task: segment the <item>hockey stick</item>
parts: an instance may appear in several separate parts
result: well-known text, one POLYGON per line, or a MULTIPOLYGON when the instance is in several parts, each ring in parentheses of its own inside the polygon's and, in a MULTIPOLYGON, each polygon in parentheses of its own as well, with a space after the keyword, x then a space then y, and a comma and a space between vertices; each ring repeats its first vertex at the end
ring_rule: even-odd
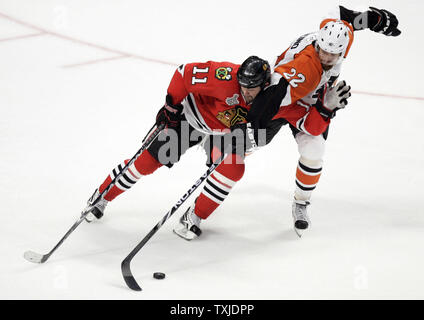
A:
POLYGON ((122 274, 127 285, 131 289, 136 291, 140 291, 142 290, 135 279, 131 271, 131 262, 134 257, 140 250, 150 239, 161 227, 178 209, 193 193, 199 186, 217 167, 226 157, 227 153, 223 153, 220 158, 211 165, 208 169, 196 182, 166 214, 154 227, 141 241, 129 254, 121 263, 121 268, 122 274))
POLYGON ((63 237, 49 253, 43 255, 32 251, 26 251, 24 254, 24 258, 29 261, 35 263, 43 263, 48 260, 53 253, 80 224, 91 211, 94 207, 107 193, 123 175, 127 170, 137 159, 141 154, 150 144, 158 135, 165 125, 161 125, 155 129, 152 133, 150 133, 155 126, 152 127, 148 134, 148 137, 146 136, 143 141, 145 141, 142 146, 128 163, 124 167, 121 171, 110 183, 106 188, 96 199, 91 205, 89 205, 82 211, 81 216, 66 233, 63 237))

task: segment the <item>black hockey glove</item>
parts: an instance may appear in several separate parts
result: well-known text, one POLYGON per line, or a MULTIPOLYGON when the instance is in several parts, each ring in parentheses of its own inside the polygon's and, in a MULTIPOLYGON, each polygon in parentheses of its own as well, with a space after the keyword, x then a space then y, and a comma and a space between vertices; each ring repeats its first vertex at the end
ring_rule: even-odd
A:
POLYGON ((314 105, 318 111, 325 119, 332 118, 336 115, 337 110, 345 108, 348 103, 347 99, 351 96, 350 90, 352 88, 345 83, 347 82, 343 80, 336 85, 332 87, 328 90, 324 90, 323 94, 318 100, 316 104, 314 105))
POLYGON ((179 104, 174 105, 172 101, 172 96, 168 94, 166 97, 166 102, 164 106, 160 109, 156 117, 156 125, 159 126, 159 125, 164 124, 166 129, 167 128, 175 128, 179 126, 182 117, 183 105, 179 104))
POLYGON ((397 28, 398 24, 398 21, 395 15, 388 11, 384 9, 378 9, 374 7, 370 7, 371 11, 368 11, 368 19, 369 19, 368 23, 369 29, 375 32, 381 33, 387 36, 397 36, 401 34, 401 31, 397 28))

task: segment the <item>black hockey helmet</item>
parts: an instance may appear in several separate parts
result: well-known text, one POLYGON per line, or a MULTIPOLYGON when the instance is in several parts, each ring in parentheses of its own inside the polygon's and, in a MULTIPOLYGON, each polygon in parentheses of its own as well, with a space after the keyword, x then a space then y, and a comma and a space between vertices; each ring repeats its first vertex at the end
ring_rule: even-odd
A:
POLYGON ((251 88, 260 86, 262 89, 268 81, 268 84, 270 81, 271 74, 269 62, 256 56, 250 56, 242 63, 237 73, 237 78, 240 85, 247 88, 251 88))

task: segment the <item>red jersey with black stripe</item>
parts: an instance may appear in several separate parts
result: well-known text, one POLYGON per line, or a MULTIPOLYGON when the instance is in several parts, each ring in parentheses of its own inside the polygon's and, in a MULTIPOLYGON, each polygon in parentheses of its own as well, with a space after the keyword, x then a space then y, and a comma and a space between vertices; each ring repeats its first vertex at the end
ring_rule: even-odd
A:
POLYGON ((202 63, 190 63, 182 65, 176 70, 168 88, 168 93, 172 96, 174 104, 182 103, 184 107, 184 113, 189 123, 199 131, 208 134, 222 134, 235 123, 240 122, 246 122, 246 117, 247 113, 250 108, 250 104, 246 104, 240 90, 236 75, 240 65, 229 62, 219 62, 210 61, 202 63))

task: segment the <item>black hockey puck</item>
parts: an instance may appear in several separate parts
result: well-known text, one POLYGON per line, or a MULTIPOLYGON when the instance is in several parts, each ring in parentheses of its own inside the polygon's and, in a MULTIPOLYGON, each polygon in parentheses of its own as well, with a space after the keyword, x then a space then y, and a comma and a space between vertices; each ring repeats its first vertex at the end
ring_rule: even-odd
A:
POLYGON ((155 272, 153 275, 154 278, 157 279, 163 279, 165 278, 165 274, 161 272, 155 272))

